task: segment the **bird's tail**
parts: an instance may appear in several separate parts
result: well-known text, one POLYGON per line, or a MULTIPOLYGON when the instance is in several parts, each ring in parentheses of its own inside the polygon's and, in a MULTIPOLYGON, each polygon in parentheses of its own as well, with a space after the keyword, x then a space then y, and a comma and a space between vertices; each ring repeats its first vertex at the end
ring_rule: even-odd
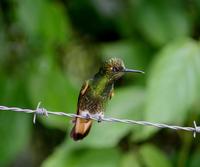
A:
POLYGON ((83 139, 86 135, 87 136, 91 128, 92 124, 92 120, 90 119, 76 118, 75 120, 75 124, 72 130, 71 131, 70 135, 75 141, 83 139))

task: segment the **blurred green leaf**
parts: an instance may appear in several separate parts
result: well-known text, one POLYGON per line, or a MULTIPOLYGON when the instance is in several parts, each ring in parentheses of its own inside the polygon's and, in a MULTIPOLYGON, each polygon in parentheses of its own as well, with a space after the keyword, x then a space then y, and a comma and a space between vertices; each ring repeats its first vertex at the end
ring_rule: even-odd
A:
MULTIPOLYGON (((33 71, 30 77, 29 89, 30 95, 33 105, 35 105, 40 101, 42 102, 42 106, 48 109, 48 110, 55 111, 67 112, 72 113, 76 111, 77 96, 78 91, 77 90, 63 73, 56 67, 52 65, 45 58, 44 60, 40 59, 40 61, 37 65, 38 69, 35 70, 37 71, 33 71)), ((54 127, 67 130, 66 129, 67 121, 66 117, 61 117, 51 116, 43 119, 43 122, 47 125, 54 127)))
POLYGON ((70 154, 73 150, 74 148, 69 144, 65 142, 66 143, 61 144, 58 148, 54 150, 53 154, 48 157, 43 163, 41 166, 44 167, 56 167, 54 166, 64 167, 69 166, 67 165, 71 164, 71 160, 70 159, 72 158, 70 154))
POLYGON ((200 163, 200 159, 199 158, 200 154, 200 150, 198 148, 191 156, 189 167, 198 167, 200 163))
POLYGON ((115 149, 81 149, 78 147, 79 143, 74 143, 74 142, 70 144, 64 144, 59 147, 43 164, 42 167, 52 167, 56 166, 63 167, 67 166, 74 167, 100 167, 113 167, 118 166, 118 165, 120 161, 120 152, 115 149))
POLYGON ((149 48, 143 44, 138 42, 124 41, 117 41, 119 42, 108 43, 110 44, 106 43, 103 46, 102 44, 102 49, 101 51, 103 56, 107 58, 116 57, 122 58, 124 61, 126 66, 130 68, 137 68, 144 69, 147 65, 149 60, 149 56, 151 52, 149 48))
POLYGON ((27 143, 28 145, 28 140, 30 136, 30 123, 31 121, 29 116, 18 113, 15 113, 7 111, 3 112, 4 111, 1 111, 0 116, 0 132, 1 136, 0 145, 0 166, 4 166, 10 164, 11 161, 14 160, 20 151, 24 151, 23 150, 27 143))
POLYGON ((195 0, 194 3, 195 6, 193 7, 197 7, 197 11, 196 11, 198 14, 199 16, 200 14, 198 10, 200 10, 200 1, 199 0, 195 0))
POLYGON ((76 152, 75 151, 73 155, 74 157, 74 165, 71 166, 74 167, 84 167, 82 166, 89 167, 115 167, 119 164, 120 160, 120 156, 119 152, 115 149, 90 149, 84 152, 81 150, 76 152))
POLYGON ((4 64, 6 59, 8 56, 8 52, 9 46, 8 48, 9 45, 7 40, 6 39, 5 31, 3 29, 1 25, 1 21, 0 23, 0 51, 1 49, 0 56, 0 66, 1 64, 0 68, 2 68, 3 64, 4 64))
POLYGON ((135 25, 139 28, 138 29, 148 41, 150 41, 153 45, 157 46, 161 46, 166 43, 172 39, 175 39, 180 37, 187 36, 191 33, 191 25, 192 25, 189 17, 182 2, 183 1, 176 1, 172 0, 164 1, 155 0, 151 1, 139 0, 141 1, 132 1, 133 5, 133 17, 137 24, 135 25))
POLYGON ((71 34, 70 25, 69 27, 68 19, 64 10, 62 6, 58 3, 52 1, 42 0, 44 1, 37 0, 33 1, 29 0, 27 0, 22 3, 19 0, 18 5, 17 12, 19 21, 25 30, 31 38, 39 37, 41 39, 45 39, 45 42, 53 44, 54 44, 55 41, 58 45, 59 43, 60 42, 66 42, 69 38, 71 34))
MULTIPOLYGON (((147 90, 148 92, 146 114, 145 120, 154 122, 165 123, 172 123, 181 124, 185 119, 187 115, 188 110, 197 99, 200 89, 200 54, 200 50, 196 42, 191 40, 184 40, 180 41, 174 42, 167 46, 158 54, 156 59, 152 67, 152 70, 149 76, 147 90)), ((151 130, 159 130, 151 128, 147 129, 147 127, 145 133, 147 133, 151 130)))
POLYGON ((131 152, 129 153, 123 154, 122 161, 121 159, 120 167, 140 167, 141 166, 137 155, 133 152, 131 152))
MULTIPOLYGON (((116 91, 116 94, 109 103, 108 107, 106 109, 105 116, 110 117, 112 117, 124 119, 141 119, 142 115, 142 110, 143 110, 145 94, 143 89, 142 88, 134 87, 129 87, 116 91)), ((83 146, 90 146, 94 148, 104 148, 116 146, 121 138, 122 138, 137 127, 131 125, 116 123, 110 123, 106 122, 98 123, 94 122, 90 134, 87 136, 87 140, 84 140, 78 145, 83 146)))
POLYGON ((145 165, 145 167, 172 167, 172 166, 170 162, 167 158, 165 154, 160 150, 153 145, 147 144, 143 145, 142 145, 139 151, 140 156, 141 156, 140 158, 143 162, 145 165))
MULTIPOLYGON (((28 115, 20 113, 16 113, 9 111, 0 111, 0 138, 1 136, 0 143, 0 166, 5 166, 11 163, 16 157, 21 150, 22 152, 27 143, 28 145, 28 141, 30 137, 31 131, 30 127, 31 123, 30 117, 28 115)), ((28 104, 27 100, 26 91, 24 84, 24 80, 21 80, 20 77, 16 79, 17 78, 10 78, 0 72, 0 105, 17 106, 26 107, 21 105, 24 104, 28 104), (24 89, 21 88, 23 87, 24 89)))

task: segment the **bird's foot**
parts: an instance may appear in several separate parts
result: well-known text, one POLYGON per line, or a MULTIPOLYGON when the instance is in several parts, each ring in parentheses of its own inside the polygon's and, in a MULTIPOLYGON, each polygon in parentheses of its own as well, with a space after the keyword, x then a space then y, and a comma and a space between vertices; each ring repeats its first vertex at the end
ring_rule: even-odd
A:
POLYGON ((81 116, 85 119, 89 119, 88 120, 92 117, 91 116, 89 112, 85 110, 86 111, 81 111, 80 116, 81 116))
POLYGON ((89 113, 87 113, 85 117, 87 117, 85 118, 89 120, 91 117, 89 113))
POLYGON ((102 121, 104 117, 104 115, 101 111, 101 113, 99 113, 97 117, 98 117, 98 121, 97 119, 98 123, 102 122, 102 121))
POLYGON ((75 124, 76 123, 76 119, 74 117, 71 121, 72 124, 75 124))

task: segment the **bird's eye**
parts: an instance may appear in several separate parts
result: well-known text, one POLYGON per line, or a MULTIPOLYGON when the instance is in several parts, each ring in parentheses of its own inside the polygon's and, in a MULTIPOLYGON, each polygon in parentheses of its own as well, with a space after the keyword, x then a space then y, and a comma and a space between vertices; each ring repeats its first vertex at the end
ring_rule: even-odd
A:
POLYGON ((117 72, 119 70, 115 67, 113 67, 112 70, 113 72, 117 72))

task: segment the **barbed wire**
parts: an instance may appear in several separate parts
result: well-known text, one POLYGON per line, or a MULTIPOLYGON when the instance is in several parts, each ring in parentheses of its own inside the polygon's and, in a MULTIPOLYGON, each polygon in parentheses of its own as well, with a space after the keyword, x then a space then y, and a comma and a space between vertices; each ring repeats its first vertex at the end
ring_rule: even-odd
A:
POLYGON ((197 126, 195 121, 193 121, 193 127, 185 127, 173 125, 169 125, 160 123, 154 123, 146 121, 140 121, 125 119, 121 119, 109 117, 99 117, 95 115, 79 115, 71 113, 49 111, 44 108, 40 107, 41 102, 39 102, 36 109, 28 109, 16 107, 14 107, 0 106, 0 110, 5 111, 12 111, 19 112, 30 113, 34 114, 33 121, 34 125, 35 124, 37 115, 42 115, 47 116, 51 114, 51 115, 64 116, 72 118, 79 118, 92 119, 99 122, 102 121, 112 122, 116 122, 130 124, 141 125, 146 126, 150 126, 164 129, 165 128, 175 130, 180 130, 193 132, 193 137, 195 138, 197 133, 200 133, 200 126, 197 126))

